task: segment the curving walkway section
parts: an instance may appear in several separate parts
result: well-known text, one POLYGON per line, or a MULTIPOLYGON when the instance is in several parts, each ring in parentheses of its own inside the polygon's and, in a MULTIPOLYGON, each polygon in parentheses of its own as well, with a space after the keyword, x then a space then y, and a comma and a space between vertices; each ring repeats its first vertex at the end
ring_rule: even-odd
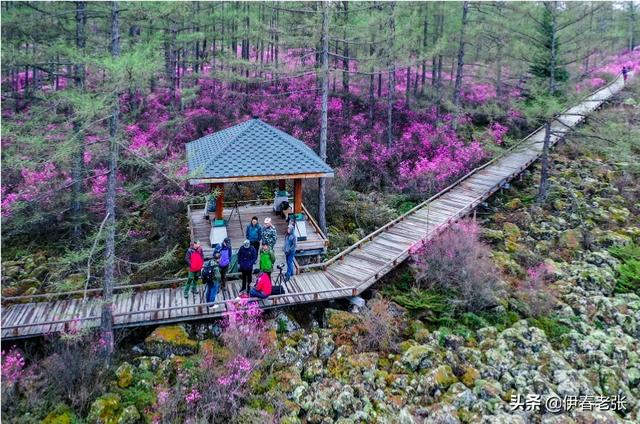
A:
MULTIPOLYGON (((436 235, 453 222, 463 217, 538 159, 543 151, 544 129, 540 128, 491 161, 475 169, 434 196, 377 230, 324 263, 300 267, 301 273, 295 276, 289 284, 286 294, 259 301, 262 307, 271 308, 348 297, 363 292, 409 256, 410 249, 436 235)), ((114 297, 113 309, 116 327, 121 328, 200 319, 223 316, 238 296, 239 282, 230 281, 218 298, 214 309, 201 302, 203 293, 184 299, 177 280, 154 283, 155 289, 144 288, 149 285, 122 287, 114 297)), ((30 337, 80 328, 99 326, 101 303, 99 296, 86 299, 74 298, 65 293, 39 296, 49 300, 34 302, 36 296, 3 300, 1 338, 8 339, 30 337), (18 301, 27 303, 10 303, 18 301)), ((619 77, 609 84, 588 96, 579 104, 566 110, 553 121, 551 141, 552 145, 579 124, 592 112, 624 87, 623 79, 619 77)))

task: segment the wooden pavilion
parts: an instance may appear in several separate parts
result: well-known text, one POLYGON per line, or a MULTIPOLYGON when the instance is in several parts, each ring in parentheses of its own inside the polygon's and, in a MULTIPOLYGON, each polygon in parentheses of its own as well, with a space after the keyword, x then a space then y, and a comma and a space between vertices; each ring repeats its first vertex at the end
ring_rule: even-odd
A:
POLYGON ((257 118, 254 118, 186 144, 186 150, 189 172, 188 180, 191 185, 208 184, 211 192, 218 193, 215 212, 208 213, 208 204, 189 205, 188 211, 191 240, 200 240, 207 258, 212 255, 214 244, 220 243, 225 236, 230 238, 235 251, 243 242, 245 228, 253 216, 257 216, 261 225, 265 218, 270 217, 279 235, 275 250, 278 262, 284 259, 282 248, 287 224, 278 211, 283 200, 289 201, 295 219, 298 242, 297 256, 312 256, 325 253, 328 241, 303 203, 303 180, 310 179, 334 177, 333 170, 311 149, 301 141, 257 118), (274 194, 274 199, 242 201, 231 204, 224 202, 225 184, 257 181, 278 181, 278 189, 274 194), (286 180, 293 180, 293 197, 286 190, 286 180))

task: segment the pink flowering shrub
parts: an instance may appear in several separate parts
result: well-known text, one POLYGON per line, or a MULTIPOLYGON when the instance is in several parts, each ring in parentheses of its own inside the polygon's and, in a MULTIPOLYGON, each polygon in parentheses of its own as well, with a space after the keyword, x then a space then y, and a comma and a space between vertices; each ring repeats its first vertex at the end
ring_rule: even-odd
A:
POLYGON ((25 364, 25 359, 21 352, 14 346, 7 352, 3 350, 1 353, 1 372, 3 384, 15 384, 23 375, 25 364))
POLYGON ((489 127, 489 132, 492 139, 497 145, 502 145, 504 142, 504 136, 509 132, 509 128, 497 122, 493 122, 489 127))
POLYGON ((193 388, 185 397, 185 401, 188 405, 192 405, 198 402, 202 397, 201 393, 195 388, 193 388))
POLYGON ((223 332, 220 338, 224 345, 203 349, 200 365, 190 375, 184 370, 177 373, 175 383, 171 388, 161 387, 157 388, 157 401, 154 407, 154 414, 160 422, 174 422, 173 420, 200 422, 217 422, 221 420, 231 421, 241 408, 248 394, 248 383, 255 369, 262 365, 264 359, 271 351, 273 340, 265 328, 261 309, 255 302, 241 301, 229 304, 229 313, 224 317, 223 332))
POLYGON ((553 281, 555 270, 552 265, 543 262, 535 266, 528 268, 526 272, 526 277, 518 282, 516 296, 523 304, 526 314, 531 317, 539 317, 549 315, 557 303, 557 299, 553 290, 550 285, 553 281))
POLYGON ((479 240, 479 229, 476 223, 467 220, 455 223, 438 235, 421 245, 416 246, 410 251, 416 276, 416 282, 420 288, 444 294, 449 305, 449 310, 454 314, 461 312, 476 312, 496 305, 502 286, 497 269, 490 257, 490 249, 479 240))

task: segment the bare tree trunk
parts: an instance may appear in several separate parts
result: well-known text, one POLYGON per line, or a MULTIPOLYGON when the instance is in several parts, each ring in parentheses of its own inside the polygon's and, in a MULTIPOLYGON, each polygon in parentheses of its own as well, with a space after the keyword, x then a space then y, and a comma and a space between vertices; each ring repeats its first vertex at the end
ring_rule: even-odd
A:
POLYGON ((538 203, 544 203, 548 195, 548 186, 549 160, 548 156, 551 134, 551 126, 548 120, 544 125, 545 132, 543 144, 543 150, 540 161, 541 161, 541 170, 539 187, 538 198, 538 203))
MULTIPOLYGON (((369 125, 372 129, 373 125, 374 114, 375 100, 375 87, 374 89, 375 81, 375 76, 373 70, 373 68, 369 78, 369 125)), ((374 45, 375 37, 372 32, 371 39, 371 43, 369 49, 370 57, 373 57, 374 51, 374 45)))
POLYGON ((503 97, 502 82, 503 63, 502 59, 503 51, 503 43, 501 39, 497 46, 496 69, 496 94, 498 102, 502 102, 503 97))
MULTIPOLYGON (((82 191, 82 179, 84 172, 84 137, 80 136, 81 122, 77 119, 73 119, 73 129, 75 137, 75 148, 73 153, 72 166, 72 173, 71 210, 72 232, 72 239, 74 243, 78 243, 82 236, 82 216, 83 212, 82 191)), ((82 0, 75 3, 76 7, 76 47, 81 54, 85 48, 86 4, 82 0)), ((74 66, 74 84, 78 90, 82 90, 84 86, 84 64, 80 63, 74 66)))
POLYGON ((628 51, 632 51, 635 45, 635 8, 634 1, 627 1, 628 7, 629 30, 628 47, 628 51))
MULTIPOLYGON (((321 126, 319 150, 319 154, 321 159, 326 162, 327 154, 328 106, 329 76, 328 64, 329 44, 329 17, 328 2, 322 2, 322 85, 321 126)), ((326 209, 326 178, 319 178, 318 205, 318 223, 324 234, 327 234, 326 209)))
MULTIPOLYGON (((424 8, 425 12, 423 24, 423 34, 422 53, 425 54, 426 49, 427 45, 428 29, 428 3, 426 3, 424 8)), ((421 88, 420 92, 422 96, 424 93, 426 80, 426 59, 422 60, 421 84, 421 88)), ((417 81, 417 76, 416 79, 417 81)))
MULTIPOLYGON (((109 171, 106 198, 106 212, 107 216, 105 238, 105 267, 101 319, 101 335, 104 345, 105 353, 109 359, 113 353, 114 348, 113 325, 113 293, 115 282, 115 244, 116 222, 116 190, 119 148, 117 138, 119 114, 119 99, 116 93, 112 113, 109 122, 110 149, 109 158, 109 171)), ((119 1, 111 1, 111 10, 110 53, 113 58, 117 58, 120 54, 119 11, 119 1)))
POLYGON ((406 77, 405 98, 405 102, 408 108, 410 99, 411 78, 411 67, 409 66, 406 71, 406 77))
POLYGON ((457 67, 456 72, 454 89, 453 96, 453 103, 457 109, 459 102, 460 98, 463 74, 464 58, 464 49, 465 43, 464 39, 465 33, 465 29, 467 22, 467 17, 469 5, 469 1, 464 1, 462 7, 462 18, 460 34, 459 45, 457 57, 457 67))
POLYGON ((345 22, 343 35, 344 39, 343 56, 343 74, 342 78, 343 90, 347 94, 349 91, 349 82, 350 84, 349 75, 349 45, 347 41, 347 27, 349 23, 348 7, 349 1, 343 1, 344 17, 344 22, 345 22))
POLYGON ((388 86, 387 109, 387 146, 390 147, 393 143, 393 107, 395 92, 395 60, 394 56, 395 42, 395 2, 391 0, 390 5, 389 27, 388 62, 388 86))
POLYGON ((544 6, 550 9, 551 15, 551 55, 550 59, 549 80, 549 94, 554 95, 556 91, 556 80, 555 75, 557 59, 557 34, 556 15, 557 5, 555 1, 551 2, 546 2, 544 6))

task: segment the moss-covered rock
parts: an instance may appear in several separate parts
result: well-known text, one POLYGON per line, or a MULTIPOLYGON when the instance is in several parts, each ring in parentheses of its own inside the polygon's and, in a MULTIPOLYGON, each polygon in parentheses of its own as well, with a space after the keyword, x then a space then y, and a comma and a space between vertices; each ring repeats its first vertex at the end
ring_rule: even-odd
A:
POLYGON ((460 378, 460 380, 466 387, 473 388, 476 380, 480 378, 480 374, 477 369, 469 365, 470 366, 466 366, 464 372, 460 378))
POLYGON ((509 222, 505 222, 503 225, 503 231, 505 235, 506 238, 512 240, 516 242, 520 239, 521 235, 521 233, 520 229, 516 224, 509 222))
POLYGON ((141 356, 135 358, 134 363, 136 363, 139 370, 144 371, 148 371, 155 372, 158 368, 161 362, 161 358, 154 356, 141 356))
POLYGON ((609 210, 610 215, 611 213, 611 218, 618 223, 623 224, 629 219, 631 213, 630 212, 627 208, 623 207, 610 207, 609 210))
POLYGON ((67 405, 60 404, 43 419, 42 424, 74 424, 78 422, 77 418, 73 412, 67 405))
POLYGON ((328 327, 329 328, 340 331, 343 330, 348 329, 361 322, 361 317, 357 315, 344 311, 329 308, 325 310, 325 321, 328 327))
POLYGON ((198 346, 197 341, 190 339, 185 329, 182 325, 173 325, 171 326, 164 326, 156 328, 145 340, 145 348, 149 354, 160 356, 165 358, 173 354, 178 355, 191 355, 197 352, 198 346))
POLYGON ((119 395, 113 393, 109 393, 101 396, 92 403, 88 417, 88 422, 95 424, 118 424, 119 412, 121 406, 121 399, 119 395))
POLYGON ((509 210, 515 210, 521 207, 522 205, 522 201, 521 199, 516 197, 510 200, 504 204, 505 208, 509 210))
POLYGON ((512 275, 518 275, 522 273, 522 269, 518 263, 507 253, 498 251, 493 251, 491 254, 492 258, 498 267, 504 271, 512 275))
POLYGON ((133 380, 134 374, 134 367, 130 364, 128 362, 124 362, 117 368, 115 372, 117 379, 117 383, 118 387, 122 388, 126 388, 130 386, 133 380))
POLYGON ((565 249, 572 253, 580 246, 580 235, 578 231, 574 229, 569 229, 562 232, 558 240, 558 247, 565 249))
POLYGON ((486 240, 491 242, 495 242, 495 243, 503 241, 505 236, 503 231, 487 228, 482 228, 481 233, 482 231, 482 237, 486 240))
POLYGON ((122 411, 118 417, 117 424, 134 424, 138 423, 141 417, 140 413, 134 405, 130 405, 125 407, 122 411))
POLYGON ((434 359, 439 356, 436 350, 431 345, 416 345, 408 349, 401 357, 401 363, 407 368, 412 371, 416 371, 420 369, 433 367, 434 359))

